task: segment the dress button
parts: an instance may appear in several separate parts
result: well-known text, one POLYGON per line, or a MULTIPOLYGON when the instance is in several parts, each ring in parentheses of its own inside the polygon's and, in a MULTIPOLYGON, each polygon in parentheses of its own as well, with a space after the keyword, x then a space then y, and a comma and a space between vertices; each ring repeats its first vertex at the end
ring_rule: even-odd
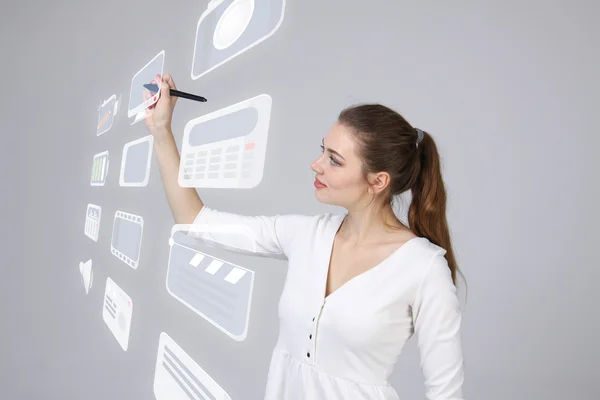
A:
POLYGON ((310 334, 309 337, 309 339, 312 339, 312 334, 310 334))
POLYGON ((316 320, 315 319, 315 317, 313 317, 312 321, 316 320))
POLYGON ((310 357, 310 353, 307 353, 307 357, 310 357))

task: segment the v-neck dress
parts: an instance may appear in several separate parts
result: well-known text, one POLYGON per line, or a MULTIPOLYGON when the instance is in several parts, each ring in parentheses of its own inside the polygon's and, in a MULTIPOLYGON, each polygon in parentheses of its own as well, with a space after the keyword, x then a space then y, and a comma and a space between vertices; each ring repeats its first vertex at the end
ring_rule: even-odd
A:
POLYGON ((270 216, 246 216, 217 210, 203 206, 193 225, 243 227, 232 234, 226 229, 200 229, 194 235, 235 252, 287 260, 289 265, 285 283, 278 307, 280 331, 271 359, 264 400, 400 400, 399 396, 388 380, 407 341, 416 333, 427 400, 463 400, 463 359, 460 336, 461 314, 458 297, 445 256, 446 250, 421 237, 409 240, 378 265, 353 278, 325 298, 327 277, 334 239, 346 215, 329 213, 314 215, 291 214, 270 216), (249 234, 240 235, 242 229, 249 234))

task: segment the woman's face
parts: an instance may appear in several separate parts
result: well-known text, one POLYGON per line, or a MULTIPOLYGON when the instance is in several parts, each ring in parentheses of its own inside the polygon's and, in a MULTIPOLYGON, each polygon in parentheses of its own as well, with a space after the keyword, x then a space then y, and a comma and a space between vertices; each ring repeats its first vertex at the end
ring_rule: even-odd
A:
POLYGON ((322 155, 311 164, 311 168, 316 174, 316 179, 326 186, 321 188, 316 180, 315 192, 317 199, 324 203, 344 207, 350 210, 356 203, 361 201, 366 204, 370 198, 368 192, 368 184, 363 175, 361 169, 362 163, 357 154, 356 145, 351 132, 348 128, 337 121, 323 141, 322 146, 322 155))

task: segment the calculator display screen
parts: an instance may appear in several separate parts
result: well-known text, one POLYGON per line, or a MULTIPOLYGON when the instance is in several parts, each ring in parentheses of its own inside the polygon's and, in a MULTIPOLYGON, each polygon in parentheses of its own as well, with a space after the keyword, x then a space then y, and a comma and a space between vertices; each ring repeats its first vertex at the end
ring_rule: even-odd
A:
POLYGON ((255 129, 258 119, 258 111, 254 108, 245 108, 227 115, 227 118, 216 118, 197 125, 192 128, 189 135, 189 144, 192 146, 200 146, 229 140, 249 135, 255 129))

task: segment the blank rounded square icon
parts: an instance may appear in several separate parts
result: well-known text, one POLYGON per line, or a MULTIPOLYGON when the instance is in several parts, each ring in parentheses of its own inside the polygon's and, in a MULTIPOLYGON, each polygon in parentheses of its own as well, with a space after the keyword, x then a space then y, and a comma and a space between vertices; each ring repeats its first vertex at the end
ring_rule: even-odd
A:
POLYGON ((120 186, 131 187, 145 187, 148 183, 152 157, 154 137, 149 135, 139 139, 126 143, 123 148, 120 174, 119 181, 120 186))
POLYGON ((191 73, 192 80, 197 79, 253 47, 273 35, 279 28, 284 18, 285 0, 213 0, 208 5, 207 9, 201 16, 197 25, 191 73))
POLYGON ((115 93, 99 105, 98 110, 98 118, 97 131, 96 135, 99 136, 111 129, 111 128, 118 113, 120 102, 120 98, 118 101, 115 93))
POLYGON ((138 268, 141 250, 143 231, 144 219, 140 216, 120 211, 116 211, 115 213, 111 243, 111 253, 125 263, 134 269, 138 268))
POLYGON ((165 57, 165 50, 160 52, 134 75, 131 82, 128 112, 128 118, 135 117, 132 123, 132 125, 138 122, 146 117, 146 109, 157 102, 161 91, 154 91, 147 85, 158 84, 157 76, 162 79, 165 57))
POLYGON ((156 400, 231 400, 229 394, 166 333, 162 332, 159 339, 153 386, 153 390, 156 400))
POLYGON ((270 119, 272 100, 269 95, 262 94, 212 113, 193 119, 185 125, 178 178, 179 185, 183 187, 210 188, 254 188, 262 181, 270 119))
POLYGON ((90 182, 91 186, 104 186, 108 172, 109 160, 109 151, 105 151, 94 155, 92 165, 91 178, 90 182))

